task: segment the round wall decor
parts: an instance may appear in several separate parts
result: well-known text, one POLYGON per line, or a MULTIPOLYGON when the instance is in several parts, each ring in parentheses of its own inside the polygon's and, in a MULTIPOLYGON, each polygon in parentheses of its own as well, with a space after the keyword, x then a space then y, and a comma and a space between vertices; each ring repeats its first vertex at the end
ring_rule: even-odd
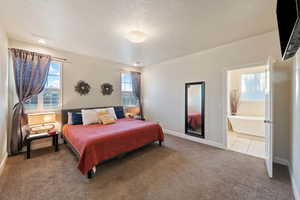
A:
POLYGON ((101 91, 103 95, 111 95, 113 91, 113 87, 112 84, 108 83, 103 83, 101 86, 101 91))
POLYGON ((84 81, 80 80, 75 87, 75 91, 78 92, 82 97, 82 95, 86 95, 90 92, 90 88, 91 88, 89 84, 84 81))

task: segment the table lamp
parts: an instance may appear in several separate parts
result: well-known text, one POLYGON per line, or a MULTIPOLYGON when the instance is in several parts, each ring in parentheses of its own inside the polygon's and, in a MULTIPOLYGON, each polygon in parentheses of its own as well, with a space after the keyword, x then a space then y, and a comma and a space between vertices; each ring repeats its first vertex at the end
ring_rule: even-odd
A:
POLYGON ((48 112, 46 113, 36 113, 28 114, 28 123, 32 132, 37 133, 43 132, 47 131, 47 132, 55 128, 56 118, 56 113, 54 112, 48 112))

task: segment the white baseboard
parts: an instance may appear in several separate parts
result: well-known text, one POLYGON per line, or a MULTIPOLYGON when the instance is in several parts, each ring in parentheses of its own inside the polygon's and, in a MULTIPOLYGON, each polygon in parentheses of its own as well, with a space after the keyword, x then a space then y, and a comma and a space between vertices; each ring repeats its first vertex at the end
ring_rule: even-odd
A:
POLYGON ((223 149, 225 149, 225 146, 223 144, 219 143, 209 140, 195 137, 187 135, 186 134, 171 130, 167 129, 164 129, 164 133, 175 136, 192 141, 208 145, 223 149))
POLYGON ((4 169, 5 165, 8 155, 9 154, 5 153, 4 158, 3 158, 1 162, 0 160, 0 177, 4 169))

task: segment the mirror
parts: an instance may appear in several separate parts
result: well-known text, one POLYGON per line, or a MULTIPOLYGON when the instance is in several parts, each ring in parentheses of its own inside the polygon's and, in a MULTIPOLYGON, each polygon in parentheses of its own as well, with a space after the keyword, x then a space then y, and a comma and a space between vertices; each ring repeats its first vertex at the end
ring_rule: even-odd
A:
POLYGON ((194 82, 192 83, 186 83, 185 86, 185 132, 186 134, 198 137, 204 138, 205 136, 205 131, 204 133, 205 127, 205 95, 205 82, 194 82))

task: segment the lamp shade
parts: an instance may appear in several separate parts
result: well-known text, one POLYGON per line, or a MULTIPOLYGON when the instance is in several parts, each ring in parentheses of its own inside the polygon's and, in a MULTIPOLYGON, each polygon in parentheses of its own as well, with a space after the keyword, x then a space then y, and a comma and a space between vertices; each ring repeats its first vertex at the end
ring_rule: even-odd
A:
POLYGON ((54 123, 55 121, 55 114, 47 114, 49 115, 44 115, 43 118, 44 123, 54 123))

